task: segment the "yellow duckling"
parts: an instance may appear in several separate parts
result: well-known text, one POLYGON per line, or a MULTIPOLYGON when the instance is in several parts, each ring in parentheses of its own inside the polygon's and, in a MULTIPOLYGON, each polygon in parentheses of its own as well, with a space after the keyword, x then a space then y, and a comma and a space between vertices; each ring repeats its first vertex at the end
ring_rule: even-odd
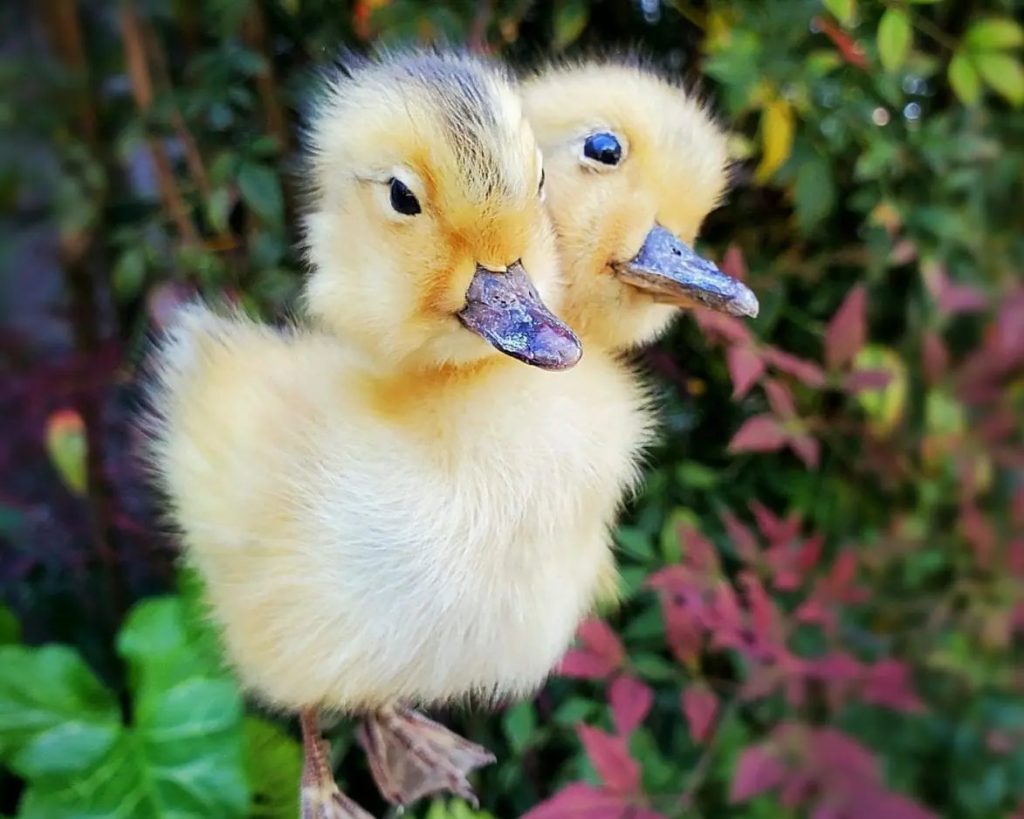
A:
POLYGON ((608 529, 647 429, 635 423, 642 396, 616 362, 601 356, 581 361, 577 338, 543 305, 560 301, 554 242, 540 196, 544 176, 535 142, 516 93, 499 73, 468 57, 407 54, 351 67, 348 76, 329 82, 310 128, 310 211, 305 224, 311 273, 305 295, 316 329, 279 331, 195 307, 184 315, 158 354, 162 377, 154 392, 153 466, 167 494, 189 558, 205 579, 212 616, 220 626, 230 661, 248 689, 270 706, 301 715, 305 752, 303 816, 366 817, 335 787, 317 725, 318 710, 359 714, 375 778, 388 799, 401 804, 443 787, 472 798, 466 774, 492 756, 411 710, 409 706, 522 695, 540 686, 590 604, 595 579, 609 570, 608 529))
MULTIPOLYGON (((706 215, 719 203, 729 180, 726 137, 700 103, 678 86, 639 64, 592 62, 551 67, 527 79, 520 88, 526 112, 543 151, 548 182, 548 209, 554 225, 567 288, 561 313, 582 339, 589 368, 603 364, 617 371, 618 380, 607 378, 608 400, 625 400, 633 414, 618 421, 626 429, 653 429, 652 407, 638 397, 645 393, 641 381, 621 359, 620 353, 658 338, 682 307, 699 305, 737 316, 757 316, 759 302, 751 291, 690 248, 706 215)), ((616 596, 617 575, 610 559, 589 593, 592 599, 610 599, 616 596)), ((601 520, 614 520, 615 508, 594 511, 601 520)), ((638 435, 631 458, 639 458, 643 437, 638 435)))
POLYGON ((727 139, 700 102, 673 83, 639 64, 591 62, 550 68, 526 80, 522 87, 524 106, 544 155, 548 183, 548 208, 554 225, 567 286, 562 314, 584 342, 588 354, 624 350, 655 340, 667 327, 680 307, 702 306, 739 316, 757 316, 758 301, 750 290, 695 253, 691 246, 706 215, 719 204, 728 184, 727 139))

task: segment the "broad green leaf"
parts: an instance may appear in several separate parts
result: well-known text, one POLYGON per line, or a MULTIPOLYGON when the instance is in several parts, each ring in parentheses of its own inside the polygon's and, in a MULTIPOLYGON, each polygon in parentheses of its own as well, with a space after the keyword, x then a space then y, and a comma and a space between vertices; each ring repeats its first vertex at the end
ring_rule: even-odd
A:
POLYGON ((519 755, 528 747, 533 739, 536 728, 536 716, 532 702, 526 701, 515 704, 507 709, 502 718, 502 722, 505 734, 513 751, 519 755))
POLYGON ((829 11, 844 25, 849 25, 852 23, 855 11, 855 0, 824 0, 824 4, 829 11))
POLYGON ((985 83, 1015 106, 1019 106, 1024 103, 1024 68, 1019 61, 1007 54, 995 53, 975 54, 973 58, 978 71, 985 83))
POLYGON ((302 753, 299 743, 271 722, 253 717, 247 717, 244 724, 246 769, 252 793, 252 802, 247 815, 250 819, 297 819, 299 803, 299 785, 302 769, 302 753))
POLYGON ((144 250, 140 245, 128 249, 120 255, 112 273, 112 282, 114 291, 118 299, 125 301, 135 298, 139 293, 145 278, 146 270, 146 259, 144 250))
POLYGON ((765 106, 761 118, 762 159, 756 171, 756 179, 762 183, 769 179, 775 171, 783 165, 791 153, 795 128, 794 113, 789 103, 781 99, 776 99, 765 106))
POLYGON ((67 487, 76 495, 84 495, 87 488, 87 440, 84 422, 76 410, 64 409, 53 413, 46 421, 46 448, 51 461, 67 487))
POLYGON ((279 224, 283 221, 284 204, 279 180, 276 172, 268 166, 244 161, 238 171, 237 181, 242 198, 249 207, 263 219, 272 224, 279 224))
POLYGON ((15 615, 9 608, 4 605, 0 604, 0 645, 15 644, 20 641, 20 625, 15 615))
POLYGON ((967 105, 973 105, 977 103, 980 97, 981 89, 981 83, 978 74, 969 57, 962 53, 957 53, 950 62, 948 75, 951 86, 960 100, 967 105))
POLYGON ((908 13, 902 9, 891 6, 883 15, 880 21, 877 36, 879 54, 883 67, 891 73, 901 67, 905 61, 910 47, 912 37, 911 24, 908 13))
POLYGON ((552 46, 554 50, 561 51, 577 40, 587 25, 589 14, 588 4, 583 0, 560 0, 555 4, 553 24, 553 37, 552 46))
POLYGON ((494 819, 492 814, 474 809, 463 800, 452 799, 446 802, 438 799, 432 802, 424 819, 494 819))
POLYGON ((47 773, 82 770, 90 766, 110 748, 121 731, 120 714, 114 697, 96 678, 77 653, 67 647, 55 645, 37 648, 9 645, 0 647, 0 759, 5 759, 19 776, 32 777, 47 773))
POLYGON ((1015 20, 993 18, 978 21, 971 25, 964 38, 964 44, 971 52, 983 52, 1016 48, 1024 44, 1024 30, 1015 20))
POLYGON ((825 218, 831 213, 835 206, 836 192, 830 163, 822 157, 814 155, 800 166, 797 172, 794 193, 797 221, 802 232, 807 235, 825 218))

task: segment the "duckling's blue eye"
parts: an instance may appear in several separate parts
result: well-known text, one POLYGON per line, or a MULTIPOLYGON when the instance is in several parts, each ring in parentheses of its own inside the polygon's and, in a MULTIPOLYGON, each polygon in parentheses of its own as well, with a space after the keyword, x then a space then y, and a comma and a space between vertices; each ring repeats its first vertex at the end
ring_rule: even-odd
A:
POLYGON ((396 178, 389 179, 390 193, 390 201, 393 208, 399 213, 406 215, 415 215, 421 213, 421 207, 416 197, 405 184, 396 178))
POLYGON ((588 158, 610 166, 618 165, 622 155, 622 148, 618 139, 612 134, 605 132, 600 132, 587 137, 584 144, 584 155, 588 158))

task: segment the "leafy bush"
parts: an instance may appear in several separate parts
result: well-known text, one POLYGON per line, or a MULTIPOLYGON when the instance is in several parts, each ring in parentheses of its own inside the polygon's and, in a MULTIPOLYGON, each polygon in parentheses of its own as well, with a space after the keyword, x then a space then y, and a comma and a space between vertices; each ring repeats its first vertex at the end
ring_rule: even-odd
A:
MULTIPOLYGON (((652 456, 646 484, 617 531, 624 603, 583 626, 578 643, 537 701, 453 719, 500 758, 478 778, 485 814, 454 801, 416 807, 428 819, 501 816, 558 817, 992 817, 1024 812, 1024 440, 1024 221, 1024 80, 1020 10, 1012 1, 736 0, 714 3, 361 0, 230 0, 134 5, 56 0, 5 45, 2 63, 4 143, 0 198, 16 215, 0 232, 5 289, 0 500, 1 590, 17 617, 0 608, 0 810, 23 816, 137 815, 294 816, 298 751, 294 738, 241 699, 198 617, 193 583, 175 584, 172 550, 141 486, 127 429, 144 335, 185 292, 225 293, 270 318, 281 314, 296 292, 292 121, 303 100, 308 67, 342 43, 444 37, 518 61, 639 41, 679 77, 698 78, 734 132, 735 188, 704 230, 706 249, 760 294, 763 313, 753 324, 698 313, 643 358, 664 399, 664 439, 652 456)), ((359 801, 378 807, 347 726, 335 732, 339 773, 359 801)), ((16 32, 17 3, 0 11, 3 32, 16 32)))

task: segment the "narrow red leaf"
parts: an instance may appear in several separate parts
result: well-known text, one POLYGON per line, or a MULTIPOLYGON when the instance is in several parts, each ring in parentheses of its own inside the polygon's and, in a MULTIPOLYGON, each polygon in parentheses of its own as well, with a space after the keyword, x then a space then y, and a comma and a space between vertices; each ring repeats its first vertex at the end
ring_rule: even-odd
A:
POLYGON ((820 442, 810 434, 804 433, 789 436, 788 445, 792 450, 801 460, 808 469, 816 469, 820 462, 820 442))
POLYGON ((894 659, 884 659, 869 667, 865 677, 862 695, 864 701, 903 712, 916 713, 923 711, 925 706, 914 691, 910 676, 910 668, 904 663, 894 659))
POLYGON ((626 675, 617 676, 610 688, 609 697, 614 722, 617 732, 623 736, 628 736, 646 717, 653 703, 654 695, 650 687, 633 677, 626 675))
POLYGON ((865 369, 863 370, 855 370, 847 375, 843 382, 843 386, 846 391, 852 394, 868 391, 876 391, 884 389, 892 380, 892 373, 881 369, 865 369))
POLYGON ((733 278, 743 281, 747 279, 747 265, 741 248, 735 242, 731 242, 727 248, 720 265, 722 271, 733 278))
POLYGON ((725 342, 735 344, 752 342, 752 334, 743 322, 736 318, 709 310, 698 309, 693 311, 694 318, 701 330, 712 340, 720 343, 725 342))
POLYGON ((760 551, 755 537, 752 531, 731 512, 727 511, 721 515, 727 533, 737 552, 745 562, 752 565, 758 562, 760 555, 760 551))
POLYGON ((823 370, 815 363, 773 347, 767 347, 762 350, 763 359, 780 371, 792 376, 808 387, 822 387, 825 383, 825 375, 823 370))
POLYGON ((728 449, 730 453, 751 452, 769 452, 779 450, 786 442, 785 433, 775 418, 767 414, 761 414, 747 419, 731 440, 728 449))
POLYGON ((561 676, 570 678, 595 680, 607 678, 616 670, 616 666, 606 659, 587 650, 575 649, 570 649, 563 655, 554 672, 561 676))
POLYGON ((849 292, 827 327, 825 339, 825 358, 830 369, 837 369, 853 359, 864 345, 866 337, 866 291, 863 285, 858 285, 849 292))
POLYGON ((577 732, 590 760, 607 791, 618 796, 631 796, 638 792, 640 784, 640 769, 638 763, 630 757, 625 737, 614 736, 598 729, 585 725, 579 725, 577 732))
POLYGON ((922 341, 922 365, 925 377, 929 384, 935 384, 940 380, 948 369, 949 361, 949 354, 945 344, 941 337, 935 331, 927 331, 924 335, 922 341))
POLYGON ((577 637, 582 647, 568 651, 559 664, 556 672, 563 676, 590 679, 597 679, 605 677, 621 667, 624 657, 624 649, 618 637, 610 627, 598 618, 588 618, 578 628, 577 637))
POLYGON ((814 17, 814 21, 822 32, 832 41, 844 61, 862 70, 867 71, 869 64, 863 47, 841 28, 827 17, 814 17))
POLYGON ((796 407, 791 388, 784 382, 775 378, 764 378, 761 383, 774 414, 783 420, 794 419, 797 415, 796 407))
POLYGON ((730 801, 734 803, 745 801, 757 795, 778 787, 786 777, 786 770, 774 753, 763 746, 755 746, 744 749, 737 763, 731 789, 730 801))
POLYGON ((584 783, 577 782, 567 786, 550 798, 523 815, 520 819, 623 819, 629 806, 618 796, 584 783))
POLYGON ((758 381, 765 371, 765 363, 754 348, 746 345, 736 345, 729 348, 726 355, 728 368, 733 385, 733 398, 742 398, 758 381))
POLYGON ((687 687, 682 694, 682 708, 688 722, 691 735, 697 743, 706 742, 711 736, 719 708, 718 697, 705 685, 698 682, 687 687))

